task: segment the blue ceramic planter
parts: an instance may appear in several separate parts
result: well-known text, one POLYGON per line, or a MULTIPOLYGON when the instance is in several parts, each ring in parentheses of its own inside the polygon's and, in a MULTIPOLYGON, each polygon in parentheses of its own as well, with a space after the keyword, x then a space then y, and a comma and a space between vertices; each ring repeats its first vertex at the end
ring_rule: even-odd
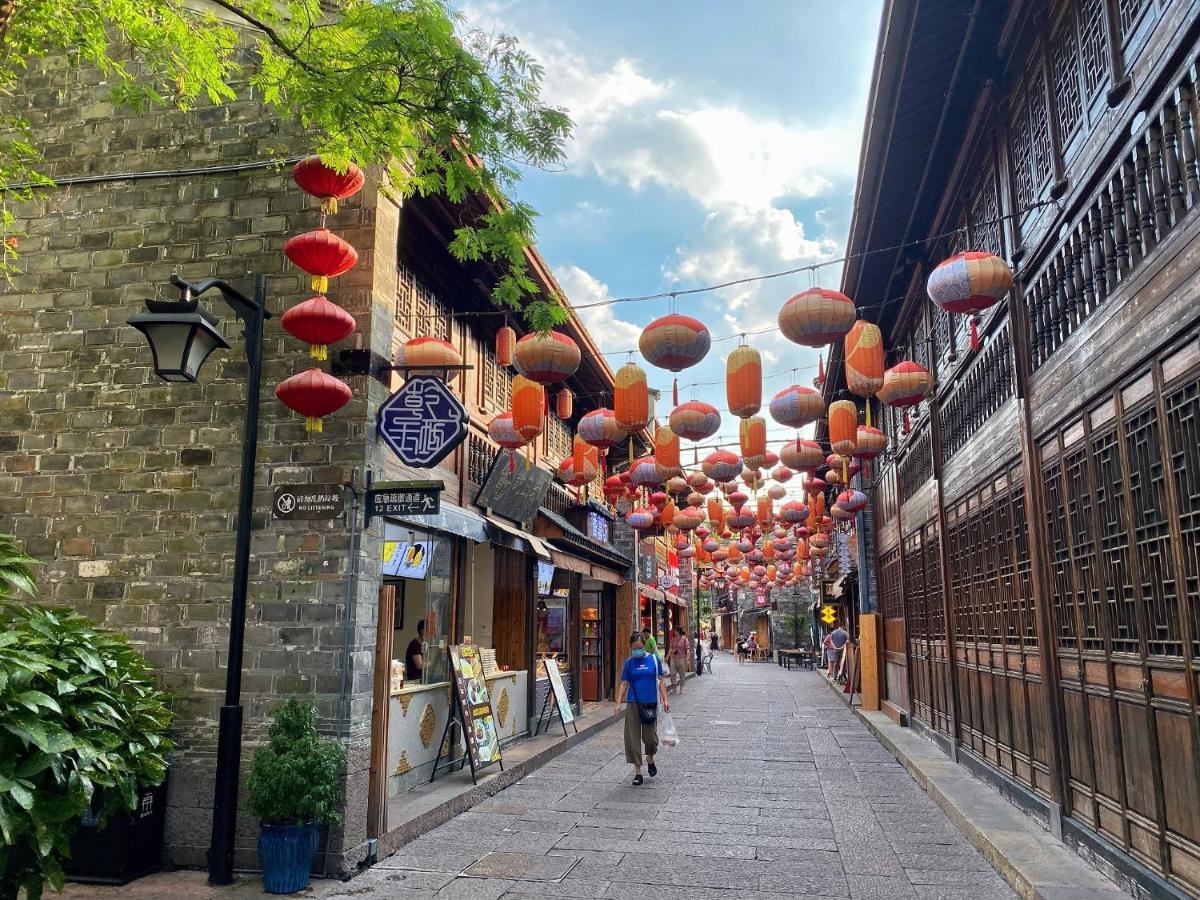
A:
POLYGON ((263 885, 266 892, 276 894, 289 894, 303 889, 309 885, 309 875, 315 850, 319 841, 319 830, 313 825, 274 825, 262 823, 258 843, 259 858, 263 871, 263 885))

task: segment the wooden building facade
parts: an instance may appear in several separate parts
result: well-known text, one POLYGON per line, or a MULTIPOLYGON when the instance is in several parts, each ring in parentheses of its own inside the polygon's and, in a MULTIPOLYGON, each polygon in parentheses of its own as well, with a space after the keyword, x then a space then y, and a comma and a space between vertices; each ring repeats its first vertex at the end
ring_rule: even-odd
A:
MULTIPOLYGON (((872 479, 879 612, 884 617, 883 696, 950 752, 1126 883, 1158 896, 1200 895, 1200 721, 1197 716, 1200 641, 1200 253, 1200 106, 1200 4, 1192 0, 1068 0, 974 4, 895 0, 886 4, 872 85, 843 290, 884 331, 889 365, 908 358, 931 369, 936 391, 905 420, 900 410, 883 410, 891 447, 872 479), (930 302, 924 287, 932 266, 967 248, 990 251, 1009 261, 1017 277, 1013 289, 978 322, 979 350, 971 351, 968 316, 950 316, 930 302)), ((826 394, 843 389, 840 346, 833 354, 826 394)))

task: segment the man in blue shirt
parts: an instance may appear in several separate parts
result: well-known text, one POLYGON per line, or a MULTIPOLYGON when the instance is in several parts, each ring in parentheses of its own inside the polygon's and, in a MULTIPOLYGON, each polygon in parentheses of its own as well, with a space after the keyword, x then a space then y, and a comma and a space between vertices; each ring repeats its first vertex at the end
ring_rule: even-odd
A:
POLYGON ((642 635, 636 631, 630 638, 631 656, 624 662, 617 702, 616 715, 625 714, 624 739, 626 758, 634 767, 633 785, 642 785, 643 746, 649 774, 652 778, 658 773, 654 758, 658 748, 657 719, 659 706, 665 712, 671 711, 665 692, 665 667, 657 654, 647 652, 642 635), (626 707, 627 696, 630 702, 626 707))

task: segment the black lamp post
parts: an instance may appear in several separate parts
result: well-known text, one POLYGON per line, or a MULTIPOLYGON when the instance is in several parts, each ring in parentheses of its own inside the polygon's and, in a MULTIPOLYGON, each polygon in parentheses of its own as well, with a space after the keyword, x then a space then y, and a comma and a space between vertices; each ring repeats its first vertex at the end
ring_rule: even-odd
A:
POLYGON ((256 457, 264 323, 271 315, 266 307, 266 275, 256 274, 253 300, 220 279, 209 279, 193 285, 173 275, 170 282, 180 290, 180 301, 146 300, 147 312, 131 317, 127 323, 143 332, 151 347, 156 375, 168 381, 195 382, 205 360, 215 350, 230 347, 216 328, 217 319, 198 306, 198 297, 215 287, 242 323, 248 364, 247 404, 241 464, 225 700, 220 712, 212 829, 209 853, 209 884, 220 885, 232 883, 242 728, 240 697, 256 457))

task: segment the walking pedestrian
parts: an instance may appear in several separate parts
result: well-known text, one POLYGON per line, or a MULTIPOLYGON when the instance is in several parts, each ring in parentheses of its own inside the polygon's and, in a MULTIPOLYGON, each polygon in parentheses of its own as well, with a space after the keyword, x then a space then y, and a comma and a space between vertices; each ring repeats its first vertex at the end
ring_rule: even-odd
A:
POLYGON ((644 647, 649 654, 657 655, 658 649, 657 641, 648 627, 642 628, 642 635, 644 647))
POLYGON ((826 656, 828 670, 827 677, 831 679, 834 677, 834 672, 839 653, 839 651, 835 648, 832 637, 832 633, 828 633, 823 640, 822 646, 826 656))
MULTIPOLYGON (((830 633, 829 637, 835 652, 835 660, 839 659, 846 645, 849 641, 849 634, 840 622, 838 626, 830 633)), ((834 673, 833 667, 831 665, 830 678, 832 678, 834 673)))
POLYGON ((677 694, 681 694, 686 676, 688 660, 691 654, 691 647, 683 626, 676 626, 669 645, 668 654, 668 663, 670 672, 671 686, 677 694))
POLYGON ((711 633, 710 640, 710 649, 715 652, 719 647, 719 639, 718 634, 716 630, 711 633))
POLYGON ((746 641, 743 635, 739 634, 736 643, 736 655, 740 666, 744 665, 746 659, 747 653, 746 641))
POLYGON ((696 659, 696 674, 698 677, 703 674, 703 660, 705 645, 699 630, 694 633, 694 643, 696 659))
POLYGON ((631 654, 624 664, 618 693, 616 715, 624 715, 624 744, 626 759, 634 768, 633 786, 643 785, 642 767, 644 756, 651 778, 657 775, 655 757, 658 747, 657 720, 659 704, 666 713, 670 711, 665 689, 665 670, 658 656, 647 651, 641 634, 635 632, 630 638, 631 654), (631 702, 626 705, 627 696, 631 702))

